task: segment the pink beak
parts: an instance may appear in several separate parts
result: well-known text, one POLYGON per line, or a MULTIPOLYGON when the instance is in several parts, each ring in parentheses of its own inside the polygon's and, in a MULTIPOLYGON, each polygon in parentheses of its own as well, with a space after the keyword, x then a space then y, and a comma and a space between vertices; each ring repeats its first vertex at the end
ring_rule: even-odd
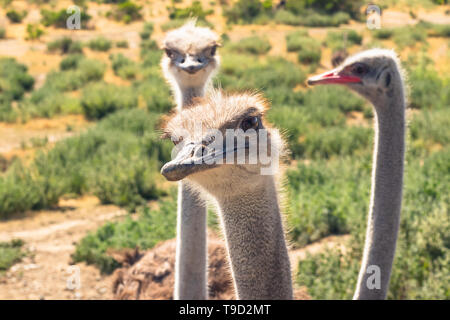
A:
POLYGON ((309 78, 307 82, 309 84, 307 85, 326 84, 335 84, 356 83, 361 82, 361 78, 354 76, 342 75, 336 70, 331 70, 333 71, 328 71, 322 74, 309 78))

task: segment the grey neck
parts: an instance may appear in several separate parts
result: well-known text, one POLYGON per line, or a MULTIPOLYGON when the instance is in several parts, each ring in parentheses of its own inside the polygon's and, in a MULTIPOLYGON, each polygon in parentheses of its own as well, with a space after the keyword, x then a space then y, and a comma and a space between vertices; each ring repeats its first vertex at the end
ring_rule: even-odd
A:
POLYGON ((396 246, 397 234, 398 234, 401 208, 405 144, 405 103, 402 89, 400 95, 391 99, 384 105, 375 106, 376 113, 375 122, 376 135, 373 162, 371 199, 363 258, 354 299, 385 299, 387 295, 396 246))
POLYGON ((192 104, 194 100, 194 98, 199 97, 203 97, 205 94, 206 88, 208 84, 208 83, 203 86, 191 87, 179 87, 179 92, 177 92, 177 105, 180 110, 192 104))
MULTIPOLYGON (((207 209, 197 192, 192 191, 187 182, 181 181, 179 185, 177 213, 177 242, 175 268, 175 279, 174 300, 204 300, 208 299, 207 280, 207 209)), ((204 96, 206 86, 183 88, 176 83, 174 84, 177 100, 177 108, 180 110, 192 104, 194 98, 204 96)))
POLYGON ((262 184, 242 194, 218 199, 220 214, 226 237, 228 253, 231 261, 232 272, 238 299, 293 299, 290 263, 280 213, 275 184, 272 176, 261 176, 262 184))

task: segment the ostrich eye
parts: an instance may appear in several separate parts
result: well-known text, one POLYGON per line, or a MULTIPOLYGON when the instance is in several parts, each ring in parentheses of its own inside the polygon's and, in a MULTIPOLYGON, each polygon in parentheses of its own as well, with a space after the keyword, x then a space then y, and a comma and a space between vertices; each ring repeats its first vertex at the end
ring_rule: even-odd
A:
POLYGON ((174 52, 171 50, 166 48, 165 51, 166 55, 170 58, 173 58, 174 52))
POLYGON ((214 56, 216 52, 216 46, 214 46, 211 48, 210 55, 213 56, 214 56))
POLYGON ((351 70, 353 74, 360 76, 365 75, 368 71, 368 67, 364 64, 359 63, 354 65, 353 65, 351 70))
POLYGON ((247 118, 241 122, 241 127, 244 132, 250 129, 257 129, 259 126, 259 119, 257 116, 255 116, 247 118))

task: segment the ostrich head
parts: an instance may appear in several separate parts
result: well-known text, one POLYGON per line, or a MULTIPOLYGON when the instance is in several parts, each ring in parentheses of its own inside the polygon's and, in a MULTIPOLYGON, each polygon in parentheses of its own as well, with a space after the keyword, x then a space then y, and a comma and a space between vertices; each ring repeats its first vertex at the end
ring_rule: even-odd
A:
POLYGON ((166 77, 171 80, 175 80, 180 87, 185 88, 203 86, 219 65, 220 61, 215 49, 219 46, 218 35, 209 29, 195 26, 195 21, 190 21, 181 27, 168 33, 165 38, 163 44, 163 48, 166 53, 162 60, 161 64, 166 77))
POLYGON ((377 108, 379 106, 388 105, 387 101, 393 98, 399 93, 403 96, 403 74, 398 57, 394 51, 382 49, 371 49, 357 54, 348 58, 337 68, 319 75, 309 78, 308 85, 325 84, 342 84, 357 92, 371 102, 377 108))
POLYGON ((205 189, 214 196, 219 195, 227 190, 233 192, 247 188, 258 183, 263 175, 273 175, 278 167, 278 158, 284 155, 285 145, 278 130, 270 127, 265 123, 264 114, 268 103, 258 94, 242 94, 226 95, 219 91, 215 91, 207 98, 199 100, 197 104, 176 113, 167 121, 165 128, 165 137, 172 139, 178 152, 174 158, 163 166, 161 172, 169 180, 174 181, 186 178, 205 189))

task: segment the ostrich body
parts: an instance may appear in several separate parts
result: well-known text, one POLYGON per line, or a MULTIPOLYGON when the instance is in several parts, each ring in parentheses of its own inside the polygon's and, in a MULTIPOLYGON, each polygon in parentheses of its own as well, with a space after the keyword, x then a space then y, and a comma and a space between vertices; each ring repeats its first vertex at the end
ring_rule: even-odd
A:
POLYGON ((284 143, 276 129, 265 128, 263 117, 266 103, 260 96, 247 94, 227 96, 217 92, 207 99, 203 99, 198 105, 182 111, 172 117, 166 125, 165 132, 174 141, 183 141, 177 145, 179 151, 175 159, 163 166, 161 172, 168 180, 175 181, 185 178, 204 193, 204 191, 216 202, 226 242, 236 293, 238 299, 293 299, 290 265, 280 212, 277 186, 274 176, 261 174, 262 163, 258 160, 255 164, 247 164, 252 148, 252 143, 257 144, 258 150, 270 146, 270 161, 278 161, 276 155, 283 154, 284 143), (246 134, 251 131, 258 135, 262 130, 267 130, 267 143, 264 147, 260 139, 236 147, 228 141, 212 138, 210 131, 218 132, 224 136, 228 135, 227 129, 240 130, 246 134), (241 164, 234 158, 236 150, 239 155, 239 150, 245 153, 245 163, 241 164), (205 133, 198 132, 195 126, 198 121, 209 131, 205 133), (216 154, 206 151, 215 143, 216 154), (229 154, 234 161, 229 163, 228 158, 229 154), (220 164, 222 160, 227 163, 220 164))
POLYGON ((385 299, 388 291, 390 278, 395 252, 400 219, 405 146, 405 92, 403 72, 396 54, 391 50, 372 49, 358 54, 347 59, 340 67, 308 80, 309 85, 322 84, 342 84, 357 92, 373 104, 375 112, 375 143, 373 157, 372 182, 370 206, 364 252, 356 290, 353 299, 385 299))
MULTIPOLYGON (((161 63, 164 74, 176 96, 177 109, 181 110, 192 104, 194 98, 204 96, 206 90, 210 83, 210 79, 219 66, 219 57, 215 54, 218 43, 218 36, 207 28, 196 27, 194 22, 190 22, 182 27, 168 33, 164 41, 163 47, 166 53, 161 63)), ((207 210, 203 202, 199 200, 197 193, 187 186, 184 182, 180 182, 178 192, 177 229, 177 243, 176 254, 174 299, 207 299, 207 229, 206 224, 207 210)))

